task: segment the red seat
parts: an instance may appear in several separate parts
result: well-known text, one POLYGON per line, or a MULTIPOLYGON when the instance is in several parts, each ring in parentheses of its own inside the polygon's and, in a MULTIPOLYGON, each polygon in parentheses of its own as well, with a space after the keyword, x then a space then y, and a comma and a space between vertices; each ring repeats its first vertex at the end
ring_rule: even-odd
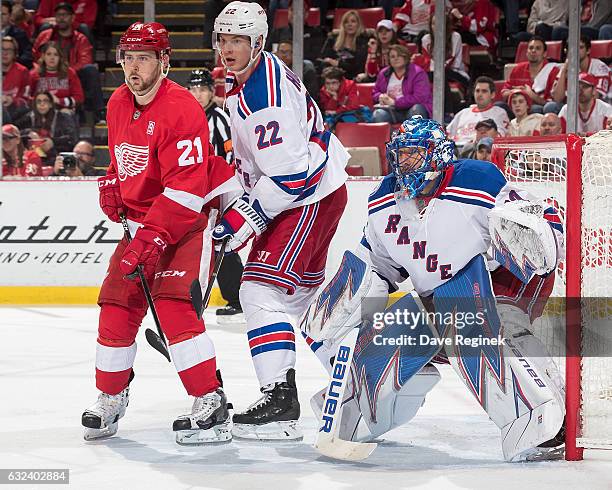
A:
POLYGON ((612 58, 612 40, 593 40, 591 44, 590 56, 594 58, 598 58, 607 60, 612 58))
POLYGON ((501 94, 501 91, 503 86, 505 82, 504 80, 496 80, 494 81, 495 87, 495 91, 496 89, 494 101, 502 101, 506 102, 503 98, 501 94))
POLYGON ((358 89, 359 93, 359 104, 366 106, 373 109, 373 100, 372 95, 375 84, 374 82, 371 83, 357 83, 356 85, 358 89))
POLYGON ((345 169, 348 175, 351 176, 364 176, 364 170, 363 166, 359 165, 348 165, 345 169))
POLYGON ((277 29, 288 26, 288 9, 277 9, 275 12, 274 20, 273 25, 273 29, 277 29))
POLYGON ((347 123, 339 122, 336 126, 334 131, 339 140, 347 147, 378 147, 379 153, 381 175, 386 175, 388 172, 386 161, 386 151, 385 144, 390 140, 390 125, 387 123, 347 123))
MULTIPOLYGON (((357 9, 365 28, 376 28, 377 23, 385 18, 384 9, 381 7, 375 7, 371 8, 367 8, 357 9)), ((347 11, 355 9, 345 8, 336 8, 334 12, 333 29, 339 29, 342 17, 347 11)))
POLYGON ((319 26, 321 22, 320 13, 320 8, 316 7, 317 8, 309 8, 306 15, 305 24, 310 27, 315 27, 319 26))
MULTIPOLYGON (((563 45, 563 41, 547 41, 546 44, 547 48, 546 57, 549 59, 556 61, 561 61, 563 45)), ((515 56, 515 63, 527 61, 527 54, 528 42, 523 41, 518 44, 515 56)))
POLYGON ((559 62, 562 57, 563 41, 546 41, 547 49, 546 55, 548 59, 559 62))

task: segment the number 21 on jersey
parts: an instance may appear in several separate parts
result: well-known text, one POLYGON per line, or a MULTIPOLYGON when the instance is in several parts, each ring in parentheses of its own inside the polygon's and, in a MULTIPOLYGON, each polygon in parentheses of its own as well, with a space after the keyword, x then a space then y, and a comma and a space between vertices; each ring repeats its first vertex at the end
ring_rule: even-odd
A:
POLYGON ((197 163, 199 164, 203 162, 203 152, 201 139, 198 135, 193 141, 188 139, 178 141, 176 145, 178 150, 183 150, 181 154, 178 159, 178 166, 188 166, 197 163), (196 149, 196 157, 192 156, 192 152, 194 145, 196 149))

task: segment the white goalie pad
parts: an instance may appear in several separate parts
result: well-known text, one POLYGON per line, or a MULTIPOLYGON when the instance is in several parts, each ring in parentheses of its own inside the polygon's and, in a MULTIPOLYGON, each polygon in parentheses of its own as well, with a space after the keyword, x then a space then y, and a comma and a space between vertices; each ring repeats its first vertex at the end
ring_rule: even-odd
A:
POLYGON ((528 281, 533 274, 544 275, 554 270, 558 261, 558 246, 554 231, 544 217, 544 210, 546 206, 542 203, 536 203, 524 200, 514 200, 493 208, 489 214, 489 229, 496 260, 501 256, 503 260, 498 260, 518 276, 523 276, 528 281), (517 274, 509 265, 517 267, 521 273, 517 274))
POLYGON ((358 325, 369 316, 368 312, 383 311, 388 298, 388 284, 370 269, 370 265, 351 252, 346 250, 340 266, 334 277, 317 297, 300 320, 300 329, 315 341, 338 340, 342 338, 353 328, 358 325), (366 296, 368 301, 364 303, 366 296))

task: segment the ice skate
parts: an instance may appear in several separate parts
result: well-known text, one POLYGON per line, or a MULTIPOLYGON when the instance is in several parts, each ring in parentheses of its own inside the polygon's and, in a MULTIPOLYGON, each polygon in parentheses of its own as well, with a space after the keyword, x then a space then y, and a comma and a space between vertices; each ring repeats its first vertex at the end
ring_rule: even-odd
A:
POLYGON ((235 438, 242 439, 278 441, 300 441, 303 436, 298 424, 300 409, 295 382, 295 369, 290 369, 287 373, 287 381, 265 386, 261 389, 263 396, 253 404, 243 413, 234 415, 232 433, 235 438))
POLYGON ((97 402, 86 410, 82 416, 82 424, 85 428, 84 435, 84 440, 93 440, 107 438, 113 436, 118 431, 118 420, 123 417, 129 402, 129 386, 116 395, 110 395, 103 392, 99 394, 97 402))
POLYGON ((220 309, 216 310, 216 320, 219 325, 233 325, 246 324, 246 320, 242 308, 239 306, 228 305, 220 309))
POLYGON ((219 388, 215 391, 195 398, 190 414, 183 415, 174 421, 173 425, 173 429, 176 433, 176 443, 183 445, 200 445, 227 442, 231 440, 232 436, 230 429, 230 419, 228 403, 223 388, 219 388))

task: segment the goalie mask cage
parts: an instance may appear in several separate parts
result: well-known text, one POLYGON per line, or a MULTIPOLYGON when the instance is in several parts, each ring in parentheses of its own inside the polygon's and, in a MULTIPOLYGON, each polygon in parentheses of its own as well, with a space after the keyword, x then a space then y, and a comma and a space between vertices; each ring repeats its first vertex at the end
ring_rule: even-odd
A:
POLYGON ((558 209, 564 228, 566 252, 566 260, 559 265, 554 289, 543 316, 534 323, 534 334, 543 341, 565 378, 566 394, 566 460, 582 460, 583 448, 612 449, 612 178, 612 131, 602 131, 585 139, 574 135, 501 138, 495 139, 491 159, 503 172, 507 180, 537 195, 558 209))

